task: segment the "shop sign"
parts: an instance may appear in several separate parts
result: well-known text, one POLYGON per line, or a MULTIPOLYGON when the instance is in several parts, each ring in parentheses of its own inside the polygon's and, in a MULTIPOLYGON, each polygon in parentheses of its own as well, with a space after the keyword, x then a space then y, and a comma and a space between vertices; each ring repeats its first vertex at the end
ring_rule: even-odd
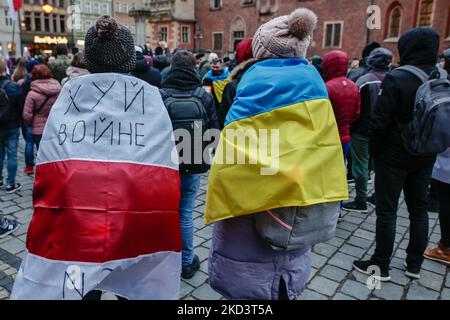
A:
POLYGON ((34 43, 39 44, 66 44, 68 43, 68 39, 65 37, 59 37, 61 36, 56 37, 46 36, 41 37, 39 36, 34 36, 34 43))

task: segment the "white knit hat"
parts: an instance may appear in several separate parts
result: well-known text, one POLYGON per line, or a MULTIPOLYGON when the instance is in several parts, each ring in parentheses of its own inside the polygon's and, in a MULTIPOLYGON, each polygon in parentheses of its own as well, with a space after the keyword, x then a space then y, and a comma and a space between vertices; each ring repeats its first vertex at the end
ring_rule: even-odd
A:
POLYGON ((252 45, 253 53, 256 60, 267 58, 283 57, 288 58, 305 58, 307 50, 310 45, 313 31, 316 27, 318 19, 314 12, 305 8, 298 8, 289 15, 282 16, 275 18, 264 24, 255 33, 252 45))

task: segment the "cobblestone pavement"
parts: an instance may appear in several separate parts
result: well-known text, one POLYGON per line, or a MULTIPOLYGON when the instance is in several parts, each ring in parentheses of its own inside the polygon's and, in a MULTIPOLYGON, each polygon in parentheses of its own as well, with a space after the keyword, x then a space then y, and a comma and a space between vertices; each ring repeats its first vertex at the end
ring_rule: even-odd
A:
MULTIPOLYGON (((441 264, 426 260, 421 273, 421 279, 412 281, 405 277, 403 263, 405 258, 409 235, 408 229, 409 223, 406 207, 402 198, 398 214, 394 256, 391 265, 392 282, 382 283, 380 289, 368 290, 366 277, 352 270, 352 261, 359 258, 368 258, 374 249, 375 214, 373 208, 369 214, 347 213, 338 227, 335 238, 325 243, 318 244, 313 248, 312 263, 313 269, 307 285, 299 298, 301 300, 333 299, 338 300, 376 299, 397 300, 404 299, 419 300, 423 299, 438 300, 450 300, 450 269, 441 264)), ((32 198, 33 178, 23 174, 23 141, 21 141, 18 176, 17 180, 23 184, 23 188, 15 194, 6 194, 4 190, 0 190, 0 206, 9 217, 17 219, 22 226, 11 235, 0 239, 0 299, 8 299, 25 247, 26 232, 32 215, 32 198)), ((208 252, 211 242, 212 226, 205 226, 203 220, 207 182, 207 177, 203 176, 200 189, 197 197, 194 215, 195 235, 195 250, 201 261, 200 271, 190 280, 182 281, 181 298, 186 300, 199 299, 223 299, 221 295, 212 290, 208 284, 207 265, 208 252)), ((430 213, 430 243, 435 244, 440 238, 439 224, 436 213, 430 213)), ((113 295, 105 294, 102 299, 114 299, 113 295)), ((351 194, 354 195, 354 191, 351 187, 351 194)))

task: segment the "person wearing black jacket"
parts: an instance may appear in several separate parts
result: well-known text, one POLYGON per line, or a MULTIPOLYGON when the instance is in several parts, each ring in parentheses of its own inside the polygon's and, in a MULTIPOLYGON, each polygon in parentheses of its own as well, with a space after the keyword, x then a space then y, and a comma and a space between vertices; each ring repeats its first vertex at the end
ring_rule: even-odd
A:
MULTIPOLYGON (((142 50, 136 50, 136 64, 135 69, 130 74, 154 86, 160 88, 161 82, 161 74, 157 69, 150 67, 148 63, 145 59, 142 50)), ((135 48, 139 49, 139 47, 135 48)))
POLYGON ((367 64, 369 72, 365 75, 359 78, 356 84, 359 88, 361 100, 361 110, 359 119, 352 124, 351 131, 351 154, 352 160, 351 173, 355 180, 356 197, 354 201, 343 203, 342 210, 349 211, 367 213, 367 189, 369 173, 369 125, 372 112, 378 100, 378 95, 383 79, 389 71, 389 67, 392 61, 392 52, 384 48, 377 48, 368 56, 367 64))
POLYGON ((158 69, 161 73, 163 71, 162 70, 170 65, 171 55, 170 49, 168 48, 166 43, 164 41, 160 42, 161 46, 155 48, 155 55, 153 58, 154 68, 158 69))
MULTIPOLYGON (((180 175, 181 181, 180 220, 182 239, 182 272, 181 276, 185 279, 191 279, 199 269, 200 263, 198 256, 194 255, 193 234, 194 236, 193 219, 193 212, 196 195, 199 189, 200 183, 200 175, 196 174, 183 174, 180 175)), ((167 75, 163 80, 161 87, 161 95, 165 103, 169 95, 184 94, 193 95, 197 88, 201 87, 201 81, 196 70, 196 61, 194 56, 188 51, 182 50, 173 55, 171 63, 171 68, 167 75)), ((211 94, 204 92, 201 99, 207 115, 209 129, 218 129, 218 124, 214 100, 211 94)))
MULTIPOLYGON (((412 120, 416 93, 422 82, 411 73, 401 70, 394 70, 384 78, 379 97, 369 125, 370 147, 370 153, 375 162, 376 217, 376 250, 369 261, 355 261, 352 266, 359 271, 369 274, 374 265, 380 269, 380 281, 389 281, 389 264, 393 251, 395 238, 397 209, 401 191, 404 191, 405 199, 409 213, 410 225, 410 237, 405 264, 406 268, 405 275, 412 278, 419 279, 428 237, 427 189, 430 182, 433 166, 437 155, 430 155, 418 156, 410 154, 404 147, 399 125, 406 125, 412 120)), ((431 76, 436 68, 439 45, 439 34, 431 28, 416 28, 407 32, 399 39, 398 46, 401 65, 412 65, 418 67, 431 76)))
POLYGON ((358 68, 355 69, 349 72, 347 76, 349 79, 356 83, 357 80, 361 77, 365 75, 369 71, 368 68, 367 62, 368 58, 372 51, 380 47, 380 44, 376 42, 372 42, 365 47, 362 52, 362 59, 360 60, 358 68))
POLYGON ((22 114, 24 103, 24 96, 22 88, 16 83, 10 80, 6 76, 6 61, 0 56, 0 86, 5 92, 7 97, 7 101, 2 101, 3 107, 1 111, 0 136, 0 186, 3 186, 3 178, 2 174, 3 170, 3 162, 5 157, 7 157, 7 169, 8 173, 6 189, 7 194, 20 190, 21 184, 16 182, 15 180, 17 172, 17 155, 20 132, 22 121, 22 114))

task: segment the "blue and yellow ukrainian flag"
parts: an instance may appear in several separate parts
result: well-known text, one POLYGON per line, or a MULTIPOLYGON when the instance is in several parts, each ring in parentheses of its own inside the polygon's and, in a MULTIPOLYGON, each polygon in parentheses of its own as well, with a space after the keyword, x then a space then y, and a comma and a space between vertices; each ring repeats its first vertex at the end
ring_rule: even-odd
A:
POLYGON ((348 199, 348 192, 342 147, 334 114, 323 80, 314 67, 309 65, 305 59, 272 59, 256 63, 245 73, 238 86, 236 97, 226 119, 209 177, 205 214, 205 222, 208 223, 276 208, 295 206, 305 206, 348 199), (243 144, 236 136, 236 132, 244 133, 247 143, 243 144), (238 157, 245 158, 245 163, 237 161, 238 157))
POLYGON ((231 75, 231 74, 228 69, 229 68, 223 68, 224 72, 220 75, 218 76, 214 76, 213 74, 213 70, 207 71, 209 72, 205 75, 204 79, 210 79, 212 83, 213 90, 218 102, 220 103, 222 102, 224 87, 232 80, 231 75))

